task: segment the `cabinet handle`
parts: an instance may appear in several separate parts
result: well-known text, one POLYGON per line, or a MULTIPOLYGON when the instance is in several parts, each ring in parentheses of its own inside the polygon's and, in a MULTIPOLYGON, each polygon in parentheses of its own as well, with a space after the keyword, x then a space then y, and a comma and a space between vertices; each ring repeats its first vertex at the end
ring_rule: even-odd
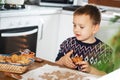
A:
POLYGON ((41 25, 41 29, 40 33, 41 31, 40 40, 44 39, 43 38, 43 33, 44 23, 45 23, 44 19, 40 19, 41 25))
POLYGON ((43 38, 43 27, 44 27, 42 23, 41 28, 41 30, 40 33, 41 31, 40 40, 44 39, 43 38))

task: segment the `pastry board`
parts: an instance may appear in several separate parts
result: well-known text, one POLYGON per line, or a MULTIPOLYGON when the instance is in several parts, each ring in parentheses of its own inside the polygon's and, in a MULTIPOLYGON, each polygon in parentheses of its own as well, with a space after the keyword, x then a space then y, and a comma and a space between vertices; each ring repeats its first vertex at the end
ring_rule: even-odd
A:
POLYGON ((29 71, 24 74, 20 75, 22 76, 22 79, 20 80, 97 80, 99 77, 98 76, 89 74, 74 70, 66 68, 62 68, 58 66, 52 66, 47 64, 43 66, 33 70, 29 71))

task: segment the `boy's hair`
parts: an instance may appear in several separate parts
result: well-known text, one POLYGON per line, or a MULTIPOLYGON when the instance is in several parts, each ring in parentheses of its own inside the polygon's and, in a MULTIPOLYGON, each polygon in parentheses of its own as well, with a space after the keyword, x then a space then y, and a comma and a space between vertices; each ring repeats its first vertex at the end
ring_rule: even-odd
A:
POLYGON ((75 10, 74 15, 75 16, 76 15, 80 16, 78 15, 85 15, 83 14, 88 15, 89 15, 91 19, 93 24, 96 25, 96 24, 100 24, 101 18, 101 14, 99 10, 96 6, 92 5, 88 4, 90 5, 86 5, 75 10))

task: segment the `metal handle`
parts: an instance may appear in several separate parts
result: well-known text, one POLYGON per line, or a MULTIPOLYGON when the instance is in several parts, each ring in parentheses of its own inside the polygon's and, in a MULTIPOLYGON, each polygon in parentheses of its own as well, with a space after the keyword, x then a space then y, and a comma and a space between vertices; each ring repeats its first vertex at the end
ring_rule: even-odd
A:
POLYGON ((42 23, 41 29, 40 33, 41 31, 40 40, 42 40, 43 36, 43 25, 42 23))
POLYGON ((42 40, 43 38, 43 28, 45 27, 44 24, 45 23, 44 19, 40 19, 41 24, 41 28, 40 32, 41 32, 39 40, 42 40))
POLYGON ((14 33, 7 33, 9 32, 5 33, 1 33, 1 37, 11 37, 20 36, 29 35, 37 32, 39 30, 37 29, 32 29, 34 30, 24 32, 14 33))

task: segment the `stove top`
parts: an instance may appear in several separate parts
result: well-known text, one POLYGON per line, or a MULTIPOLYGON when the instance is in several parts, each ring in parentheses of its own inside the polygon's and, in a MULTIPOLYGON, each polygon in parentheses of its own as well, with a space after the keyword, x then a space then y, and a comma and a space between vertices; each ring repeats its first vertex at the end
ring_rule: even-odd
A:
POLYGON ((73 6, 69 6, 63 7, 63 10, 74 11, 78 8, 83 6, 75 5, 73 6))
POLYGON ((14 10, 21 9, 25 9, 25 5, 16 5, 7 4, 3 5, 0 5, 0 10, 13 10, 16 9, 14 10))
MULTIPOLYGON (((83 6, 77 5, 73 5, 75 6, 71 6, 63 7, 63 10, 74 11, 78 8, 83 6)), ((100 12, 105 12, 106 10, 107 9, 101 8, 99 8, 100 12)))

